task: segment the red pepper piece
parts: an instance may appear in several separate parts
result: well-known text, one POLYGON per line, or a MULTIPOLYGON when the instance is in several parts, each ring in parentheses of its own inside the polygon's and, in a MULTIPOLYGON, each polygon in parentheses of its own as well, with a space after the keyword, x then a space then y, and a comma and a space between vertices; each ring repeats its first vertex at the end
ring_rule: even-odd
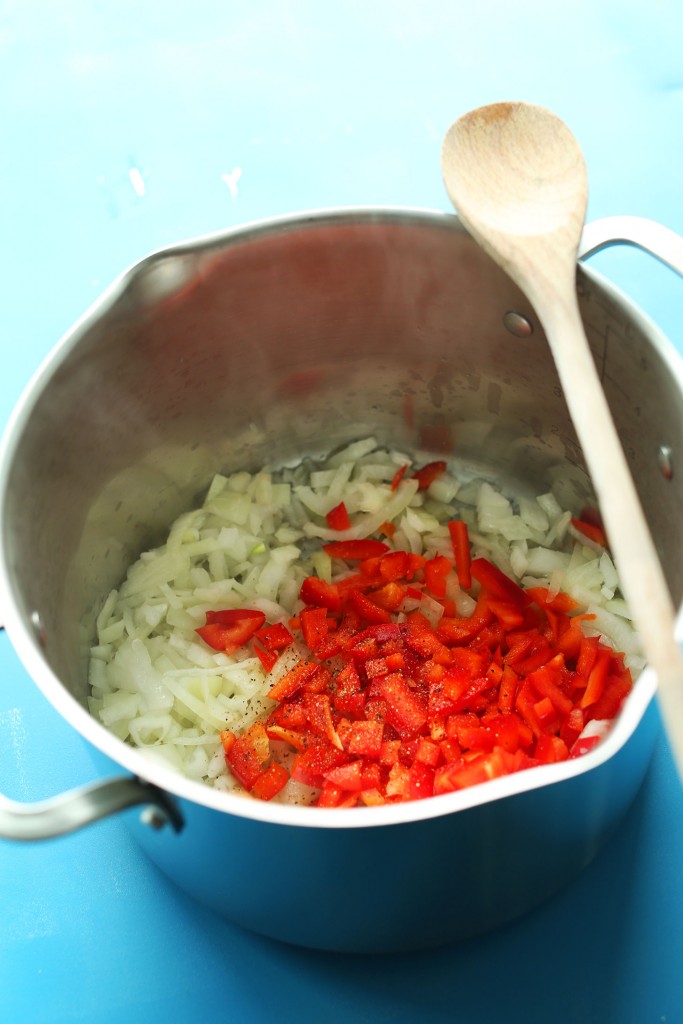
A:
POLYGON ((572 701, 560 688, 561 674, 559 670, 551 664, 547 664, 528 675, 526 680, 532 685, 539 696, 548 698, 556 711, 562 715, 568 715, 574 706, 572 701))
POLYGON ((410 765, 407 792, 409 800, 420 799, 433 796, 434 790, 434 767, 417 760, 410 765))
POLYGON ((632 689, 631 674, 627 671, 620 675, 612 675, 608 677, 603 693, 597 702, 587 709, 586 718, 600 720, 614 718, 620 709, 625 698, 632 689))
POLYGON ((337 675, 335 683, 335 689, 332 699, 335 709, 346 714, 355 715, 362 714, 366 699, 361 690, 360 678, 353 662, 348 662, 337 675))
POLYGON ((589 637, 584 636, 581 643, 576 665, 576 674, 583 677, 587 680, 593 667, 598 653, 599 639, 597 636, 589 637))
POLYGON ((378 585, 382 583, 382 578, 379 569, 381 560, 383 556, 378 555, 365 559, 360 562, 358 567, 361 573, 371 585, 378 585))
POLYGON ((327 617, 327 610, 323 607, 317 607, 313 608, 307 608, 302 611, 300 615, 301 626, 304 640, 309 649, 314 653, 325 638, 328 632, 329 627, 327 617))
POLYGON ((490 598, 487 602, 489 608, 497 619, 502 623, 506 631, 518 628, 523 625, 525 620, 523 611, 518 603, 494 599, 490 598))
POLYGON ((273 761, 269 766, 255 781, 251 790, 252 795, 264 801, 269 801, 280 792, 289 779, 289 775, 285 767, 273 761))
POLYGON ((579 702, 579 706, 583 709, 585 709, 596 702, 601 696, 604 690, 610 666, 610 650, 602 645, 599 645, 596 653, 596 657, 590 672, 586 688, 579 702))
POLYGON ((309 723, 315 732, 326 740, 333 746, 341 750, 344 749, 342 743, 334 727, 331 710, 330 698, 327 693, 320 692, 307 694, 304 699, 304 706, 309 723))
POLYGON ((281 703, 271 711, 266 724, 267 730, 272 725, 277 725, 286 729, 300 729, 306 726, 307 720, 302 701, 298 697, 281 703))
POLYGON ((430 485, 444 473, 448 464, 444 461, 435 461, 427 464, 417 471, 412 477, 418 480, 418 489, 423 490, 428 489, 430 485))
POLYGON ((330 557, 345 560, 362 560, 385 554, 390 550, 388 545, 380 541, 369 539, 359 540, 337 541, 323 545, 323 548, 330 557))
POLYGON ((264 623, 266 616, 262 611, 248 609, 227 609, 229 610, 206 611, 206 625, 195 630, 206 643, 213 648, 230 654, 246 643, 264 623))
POLYGON ((408 468, 408 464, 404 464, 396 471, 393 477, 391 484, 391 490, 396 491, 402 480, 408 468))
POLYGON ((321 740, 319 743, 312 743, 303 751, 297 753, 293 760, 290 775, 296 781, 318 788, 322 788, 325 773, 349 760, 348 754, 321 740))
POLYGON ((571 596, 563 592, 559 592, 550 599, 548 588, 538 586, 525 589, 527 594, 534 602, 546 610, 549 608, 557 612, 569 613, 578 609, 579 605, 571 596))
POLYGON ((261 663, 265 671, 268 672, 273 668, 279 657, 278 652, 266 650, 254 642, 254 651, 261 663))
POLYGON ((254 636, 263 646, 268 651, 280 651, 285 649, 292 643, 294 638, 292 634, 283 623, 275 623, 264 627, 256 631, 254 636))
POLYGON ((309 576, 304 579, 300 591, 300 598, 307 605, 324 608, 334 612, 341 608, 341 596, 338 587, 334 584, 330 584, 316 576, 309 576))
POLYGON ((364 787, 366 789, 363 770, 363 761, 359 759, 330 769, 324 775, 325 780, 331 783, 341 789, 359 793, 364 787))
POLYGON ((565 742, 558 736, 541 735, 538 739, 534 751, 534 758, 542 764, 554 763, 565 760, 569 758, 569 750, 565 742))
POLYGON ((376 604, 368 597, 359 591, 352 591, 350 597, 353 605, 358 612, 365 621, 378 624, 383 623, 389 624, 392 621, 390 612, 376 604))
MULTIPOLYGON (((269 739, 279 740, 287 743, 293 748, 300 751, 306 750, 310 744, 310 740, 308 734, 304 731, 289 729, 274 723, 267 725, 266 730, 269 739)), ((308 725, 306 720, 304 726, 308 725)))
POLYGON ((388 722, 395 727, 400 736, 418 732, 427 722, 427 715, 424 705, 410 688, 404 677, 401 673, 393 673, 380 678, 379 685, 383 697, 386 703, 386 717, 388 722))
POLYGON ((608 541, 604 530, 601 526, 587 522, 582 519, 572 518, 571 521, 572 525, 586 537, 595 543, 605 548, 608 548, 608 541))
POLYGON ((270 755, 270 750, 268 738, 264 725, 258 722, 250 727, 246 732, 235 740, 226 756, 226 760, 232 772, 242 785, 249 791, 264 770, 264 766, 270 755))
POLYGON ((345 530, 350 528, 351 524, 350 518, 346 507, 343 501, 327 513, 326 520, 329 528, 340 531, 345 530))
POLYGON ((428 765, 433 768, 439 763, 440 757, 440 749, 439 744, 426 737, 419 737, 414 757, 415 761, 428 765))
POLYGON ((227 755, 236 741, 236 735, 230 730, 224 730, 219 733, 225 755, 227 755))
POLYGON ((426 561, 423 568, 426 587, 435 598, 445 598, 446 594, 446 579, 451 569, 451 564, 445 556, 441 555, 436 555, 431 559, 426 561))
POLYGON ((436 769, 434 781, 434 791, 435 795, 459 790, 507 774, 507 770, 501 749, 496 747, 489 753, 479 755, 467 763, 459 765, 457 761, 445 764, 436 769))
POLYGON ((505 665, 503 671, 499 687, 498 698, 498 704, 499 708, 502 713, 507 713, 511 712, 514 706, 515 699, 519 677, 509 665, 505 665))
POLYGON ((276 683, 272 686, 267 695, 271 699, 277 701, 282 701, 287 699, 300 689, 304 682, 317 672, 319 667, 317 663, 309 661, 307 662, 300 662, 291 669, 276 683))
POLYGON ((382 750, 384 728, 381 722, 360 720, 351 724, 348 737, 345 746, 349 753, 378 760, 381 756, 382 750))
POLYGON ((471 573, 471 551, 467 524, 461 520, 453 520, 448 522, 448 526, 453 548, 456 571, 461 588, 469 590, 472 584, 471 573))
POLYGON ((381 589, 371 592, 368 596, 373 602, 388 611, 396 611, 401 605, 405 597, 404 588, 395 582, 388 582, 381 589))
POLYGON ((569 714, 563 723, 560 730, 560 735, 568 748, 571 748, 578 738, 584 727, 585 723, 583 711, 579 707, 574 707, 569 714))
POLYGON ((473 560, 471 564, 471 576, 478 581, 491 598, 511 602, 523 607, 531 603, 531 599, 523 589, 486 558, 480 557, 473 560))

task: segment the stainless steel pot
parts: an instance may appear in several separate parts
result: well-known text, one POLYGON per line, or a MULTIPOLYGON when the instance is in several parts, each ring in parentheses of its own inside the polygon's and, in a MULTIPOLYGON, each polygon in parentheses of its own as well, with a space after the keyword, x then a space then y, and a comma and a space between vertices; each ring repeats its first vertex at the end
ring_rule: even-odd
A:
MULTIPOLYGON (((510 920, 550 896, 591 860, 631 803, 647 768, 657 731, 654 674, 646 668, 605 743, 583 758, 514 775, 462 792, 406 805, 344 811, 279 806, 215 792, 151 764, 88 715, 85 663, 97 610, 141 550, 160 541, 171 521, 200 497, 213 472, 299 458, 371 433, 382 442, 455 457, 522 493, 539 493, 555 484, 577 509, 592 493, 542 329, 522 294, 471 240, 455 217, 416 211, 378 209, 322 213, 268 222, 163 250, 126 272, 58 345, 31 382, 5 433, 0 462, 0 596, 8 632, 28 672, 55 706, 88 742, 106 781, 38 806, 0 802, 0 836, 41 839, 134 804, 146 809, 126 820, 148 855, 182 888, 239 924, 277 938, 313 947, 361 952, 418 948, 461 938, 510 920)), ((683 597, 683 556, 677 523, 683 503, 683 472, 673 472, 683 437, 683 368, 672 346, 632 303, 598 275, 580 266, 577 281, 588 335, 676 604, 683 597)), ((588 253, 618 238, 642 245, 683 273, 683 242, 664 229, 644 221, 621 219, 587 229, 583 244, 588 253)))

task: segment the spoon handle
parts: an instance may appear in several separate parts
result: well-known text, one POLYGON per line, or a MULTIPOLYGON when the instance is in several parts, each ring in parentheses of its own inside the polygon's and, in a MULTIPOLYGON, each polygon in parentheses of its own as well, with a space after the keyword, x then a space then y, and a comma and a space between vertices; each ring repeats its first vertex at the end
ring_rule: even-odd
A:
POLYGON ((675 613, 663 572, 584 332, 572 276, 572 287, 553 295, 535 296, 537 311, 545 328, 568 406, 598 499, 623 589, 638 628, 645 656, 658 675, 658 693, 670 742, 681 778, 683 774, 683 657, 675 639, 675 613))

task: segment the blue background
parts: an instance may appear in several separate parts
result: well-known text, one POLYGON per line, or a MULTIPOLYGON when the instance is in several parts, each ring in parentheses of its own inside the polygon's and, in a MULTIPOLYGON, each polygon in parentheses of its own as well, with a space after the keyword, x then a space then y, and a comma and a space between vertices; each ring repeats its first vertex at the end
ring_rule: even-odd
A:
MULTIPOLYGON (((4 423, 32 372, 57 339, 120 271, 156 247, 261 217, 324 206, 390 204, 449 210, 438 167, 441 139, 451 121, 472 107, 503 98, 546 104, 567 121, 584 149, 591 182, 589 219, 622 212, 655 218, 683 234, 683 8, 674 0, 576 0, 552 5, 542 0, 418 0, 279 0, 167 2, 130 0, 0 0, 0 333, 3 361, 0 389, 0 423, 4 423)), ((645 786, 620 830, 595 863, 554 901, 503 930, 437 952, 401 957, 357 958, 305 952, 247 934, 193 903, 161 877, 132 841, 122 820, 110 820, 69 838, 28 846, 0 842, 0 1020, 19 1022, 195 1021, 205 1015, 228 1021, 416 1022, 662 1024, 683 1023, 683 792, 662 739, 645 786)), ((38 800, 95 777, 86 748, 39 694, 3 634, 0 638, 0 790, 13 799, 38 800)), ((630 293, 683 351, 683 282, 640 252, 609 250, 592 263, 630 293)))

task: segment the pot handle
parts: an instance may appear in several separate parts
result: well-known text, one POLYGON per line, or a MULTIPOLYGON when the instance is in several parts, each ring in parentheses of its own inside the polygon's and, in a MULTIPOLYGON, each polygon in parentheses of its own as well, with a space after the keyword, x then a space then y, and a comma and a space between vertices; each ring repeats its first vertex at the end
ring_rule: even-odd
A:
POLYGON ((134 776, 106 780, 74 789, 42 802, 19 803, 0 796, 0 839, 31 841, 56 837, 79 829, 100 819, 135 806, 146 805, 140 819, 151 828, 158 829, 169 823, 176 832, 181 831, 184 823, 177 807, 163 790, 134 776))
POLYGON ((583 261, 602 249, 617 244, 627 244, 642 249, 653 256, 683 277, 683 238, 670 229, 650 219, 636 216, 610 216, 593 221, 584 228, 579 249, 579 258, 583 261))

